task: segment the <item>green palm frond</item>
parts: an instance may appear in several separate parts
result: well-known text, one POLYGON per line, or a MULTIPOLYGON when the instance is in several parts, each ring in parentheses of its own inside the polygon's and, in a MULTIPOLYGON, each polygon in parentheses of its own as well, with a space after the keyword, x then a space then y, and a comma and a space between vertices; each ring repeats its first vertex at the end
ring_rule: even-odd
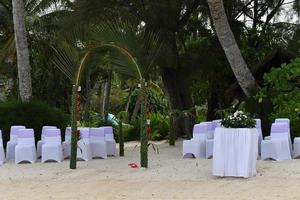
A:
POLYGON ((73 47, 65 42, 62 42, 59 47, 52 47, 54 51, 54 55, 52 59, 51 60, 56 67, 63 72, 63 73, 66 77, 72 81, 74 79, 78 66, 80 55, 78 51, 73 47))
POLYGON ((26 1, 25 2, 25 7, 27 15, 31 16, 34 15, 39 15, 44 12, 47 11, 47 12, 52 9, 55 10, 64 9, 68 9, 68 6, 70 2, 66 0, 28 0, 26 1))
POLYGON ((111 69, 118 74, 124 77, 136 79, 140 81, 147 78, 151 68, 155 65, 155 60, 162 46, 159 42, 158 38, 153 34, 145 32, 127 22, 104 23, 91 27, 79 25, 68 32, 68 41, 61 47, 56 49, 56 55, 53 61, 60 70, 71 79, 77 82, 80 80, 81 74, 85 66, 91 67, 98 66, 102 67, 106 66, 104 57, 109 60, 108 64, 111 69), (73 52, 74 49, 81 52, 79 55, 73 52), (68 43, 69 46, 73 46, 72 48, 64 46, 68 43), (76 76, 73 72, 79 73, 76 76), (75 59, 76 55, 78 59, 75 59))
POLYGON ((126 52, 130 52, 138 66, 140 72, 144 78, 149 73, 151 68, 155 64, 155 60, 162 46, 158 38, 155 34, 151 33, 147 33, 138 27, 133 25, 128 22, 122 22, 114 21, 107 23, 103 23, 93 27, 92 30, 92 39, 94 43, 103 43, 117 46, 121 48, 126 52))

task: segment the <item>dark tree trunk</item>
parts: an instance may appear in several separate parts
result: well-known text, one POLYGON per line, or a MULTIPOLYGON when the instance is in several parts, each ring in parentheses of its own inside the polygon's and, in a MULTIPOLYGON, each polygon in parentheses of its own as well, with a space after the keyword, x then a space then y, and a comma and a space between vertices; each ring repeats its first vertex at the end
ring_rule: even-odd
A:
POLYGON ((164 42, 168 45, 169 50, 163 56, 161 62, 164 67, 161 68, 161 74, 164 86, 167 92, 170 104, 171 110, 176 113, 173 116, 173 130, 176 137, 182 136, 186 136, 190 138, 192 135, 192 129, 195 122, 195 115, 194 106, 191 95, 188 85, 187 80, 189 74, 187 69, 182 69, 180 62, 178 48, 177 49, 176 37, 175 33, 171 33, 167 30, 162 31, 160 36, 164 42), (188 115, 184 115, 181 111, 187 111, 188 115), (178 110, 181 114, 176 114, 178 110))
POLYGON ((129 107, 130 105, 133 92, 132 88, 130 88, 128 96, 128 100, 126 104, 125 111, 128 112, 129 112, 129 107))
POLYGON ((136 100, 135 106, 132 114, 131 121, 132 122, 134 122, 136 119, 141 106, 140 107, 141 103, 141 99, 139 94, 136 100))
MULTIPOLYGON (((164 86, 167 91, 170 103, 170 106, 173 111, 187 111, 187 110, 193 113, 193 107, 194 107, 190 93, 188 87, 186 87, 186 81, 182 75, 181 71, 170 68, 163 68, 162 71, 162 77, 164 86)), ((191 137, 192 133, 192 128, 195 122, 195 118, 190 115, 174 114, 173 123, 173 130, 176 136, 186 136, 191 137)))
POLYGON ((219 117, 216 114, 216 112, 219 107, 218 99, 219 101, 217 87, 216 81, 218 81, 213 77, 210 78, 209 89, 210 87, 209 92, 207 107, 207 121, 212 121, 219 117))
POLYGON ((112 72, 111 69, 108 73, 108 76, 104 86, 103 100, 103 104, 102 107, 103 105, 102 112, 103 112, 102 114, 103 118, 107 119, 107 117, 109 109, 109 103, 111 87, 112 76, 112 72))
POLYGON ((86 96, 85 105, 84 114, 83 112, 84 116, 83 117, 85 121, 89 121, 90 119, 90 114, 89 110, 90 112, 91 100, 91 80, 90 82, 91 74, 91 69, 89 68, 87 69, 86 80, 86 92, 85 90, 86 96))
POLYGON ((99 104, 100 108, 99 111, 102 119, 103 117, 104 119, 103 113, 104 113, 103 109, 103 105, 104 101, 103 102, 104 95, 104 91, 103 93, 104 89, 103 90, 105 83, 101 83, 99 87, 99 91, 98 89, 99 93, 99 97, 100 101, 99 104))

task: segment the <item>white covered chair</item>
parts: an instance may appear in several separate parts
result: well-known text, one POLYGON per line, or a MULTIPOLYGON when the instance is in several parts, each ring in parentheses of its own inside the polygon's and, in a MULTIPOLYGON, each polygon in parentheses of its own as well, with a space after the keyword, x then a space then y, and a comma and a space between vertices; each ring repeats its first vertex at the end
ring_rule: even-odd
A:
POLYGON ((60 129, 45 129, 44 132, 44 143, 42 144, 41 155, 41 162, 43 163, 47 161, 55 161, 59 162, 63 161, 63 154, 61 137, 61 133, 60 129))
POLYGON ((34 135, 34 130, 32 129, 19 129, 18 132, 17 144, 15 148, 15 163, 17 164, 23 161, 27 161, 31 163, 34 163, 36 160, 36 151, 34 135))
POLYGON ((194 158, 206 157, 206 141, 209 134, 208 131, 208 127, 211 126, 211 122, 203 122, 199 124, 195 124, 193 130, 193 138, 190 140, 184 140, 183 143, 183 158, 196 157, 194 158))
POLYGON ((42 127, 41 138, 42 139, 37 142, 37 156, 38 158, 41 157, 41 152, 42 146, 44 143, 44 136, 46 129, 57 129, 57 127, 55 126, 44 126, 42 127))
POLYGON ((116 143, 114 139, 113 128, 110 126, 106 126, 101 128, 105 129, 104 130, 106 144, 107 154, 109 156, 116 156, 116 143))
POLYGON ((293 146, 294 144, 293 148, 294 146, 293 158, 300 158, 300 137, 295 137, 294 139, 294 143, 293 146))
POLYGON ((90 139, 89 136, 90 138, 89 128, 78 128, 80 132, 80 138, 77 143, 77 158, 78 160, 82 160, 87 161, 92 159, 92 155, 90 139))
POLYGON ((206 158, 209 159, 213 157, 213 149, 214 139, 213 141, 214 136, 214 132, 217 127, 221 127, 221 120, 217 119, 219 120, 213 120, 211 124, 212 125, 207 128, 210 128, 212 133, 212 138, 208 138, 206 141, 206 158))
POLYGON ((288 137, 289 142, 290 152, 292 156, 292 142, 290 132, 290 120, 287 118, 277 118, 276 120, 275 118, 275 123, 287 123, 288 125, 288 131, 289 133, 288 135, 289 139, 288 137))
POLYGON ((90 128, 90 140, 92 153, 92 157, 94 158, 98 157, 106 159, 107 157, 106 143, 105 138, 105 133, 103 128, 90 128))
POLYGON ((219 119, 215 120, 213 120, 212 123, 212 127, 214 131, 216 131, 214 130, 218 127, 221 127, 221 120, 219 119))
MULTIPOLYGON (((89 134, 89 128, 85 128, 79 127, 78 129, 80 132, 80 137, 77 143, 77 159, 87 161, 92 159, 92 154, 90 141, 89 134)), ((71 154, 71 127, 67 127, 65 131, 65 140, 63 143, 63 157, 65 158, 69 158, 71 154)))
POLYGON ((5 157, 3 143, 2 136, 2 132, 0 129, 0 165, 2 165, 5 161, 5 157))
POLYGON ((269 159, 273 159, 278 161, 285 160, 290 160, 291 158, 289 143, 289 126, 285 123, 273 123, 271 129, 271 139, 267 140, 262 140, 261 147, 261 159, 264 160, 269 159))
POLYGON ((261 126, 261 120, 257 118, 255 119, 254 119, 256 123, 256 128, 258 132, 258 154, 261 155, 261 142, 263 139, 262 131, 261 126))
POLYGON ((65 141, 63 143, 63 156, 64 158, 68 158, 70 157, 71 143, 71 127, 66 127, 65 132, 65 141))
POLYGON ((213 148, 214 140, 212 139, 207 139, 206 142, 206 158, 209 159, 213 157, 213 148))
POLYGON ((6 152, 6 159, 9 160, 15 160, 15 146, 17 145, 18 131, 20 129, 24 129, 27 127, 20 125, 13 125, 15 126, 11 126, 10 131, 10 139, 7 143, 6 152))

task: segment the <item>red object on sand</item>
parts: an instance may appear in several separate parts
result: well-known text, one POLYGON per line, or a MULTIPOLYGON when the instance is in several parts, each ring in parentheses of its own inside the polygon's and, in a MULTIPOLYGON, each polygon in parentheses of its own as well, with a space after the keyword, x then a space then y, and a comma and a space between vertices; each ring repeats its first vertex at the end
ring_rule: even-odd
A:
POLYGON ((130 166, 132 168, 138 168, 138 165, 135 163, 129 163, 128 166, 130 166))

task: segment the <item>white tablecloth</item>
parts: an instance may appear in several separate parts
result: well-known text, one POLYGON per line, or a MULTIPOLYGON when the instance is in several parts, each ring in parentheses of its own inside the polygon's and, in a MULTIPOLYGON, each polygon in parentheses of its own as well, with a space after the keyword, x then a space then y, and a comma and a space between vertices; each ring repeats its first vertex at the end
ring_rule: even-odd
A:
POLYGON ((213 164, 213 176, 228 176, 247 177, 256 176, 256 163, 258 151, 258 133, 256 128, 246 129, 248 128, 218 128, 215 130, 214 137, 213 164))

